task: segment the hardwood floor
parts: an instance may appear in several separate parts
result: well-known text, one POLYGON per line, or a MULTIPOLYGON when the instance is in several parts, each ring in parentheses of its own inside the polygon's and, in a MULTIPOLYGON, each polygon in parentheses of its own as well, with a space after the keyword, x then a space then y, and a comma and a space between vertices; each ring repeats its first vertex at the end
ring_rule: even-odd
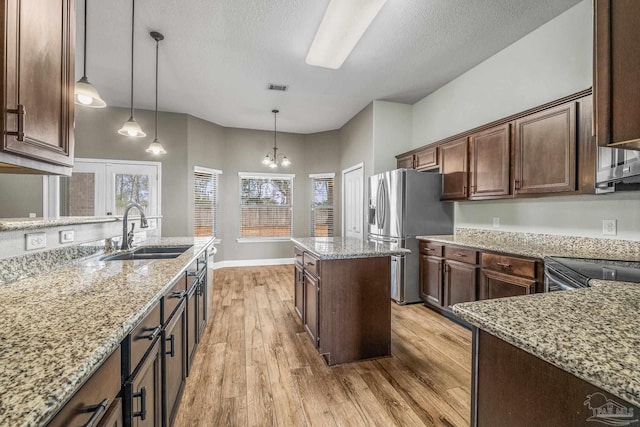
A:
POLYGON ((194 361, 175 422, 175 426, 315 426, 468 426, 470 413, 471 353, 471 335, 469 331, 420 305, 399 306, 392 302, 392 357, 328 367, 314 348, 293 308, 293 265, 263 267, 216 269, 212 302, 212 314, 194 361))

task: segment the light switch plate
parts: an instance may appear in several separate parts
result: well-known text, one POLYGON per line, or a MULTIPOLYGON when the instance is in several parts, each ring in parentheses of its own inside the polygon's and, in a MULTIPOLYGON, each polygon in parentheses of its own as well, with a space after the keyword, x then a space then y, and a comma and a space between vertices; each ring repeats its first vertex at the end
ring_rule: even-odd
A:
POLYGON ((492 218, 493 224, 493 228, 499 228, 500 226, 500 217, 494 217, 492 218))
POLYGON ((26 243, 26 251, 44 248, 46 247, 46 233, 25 233, 26 243))
POLYGON ((62 244, 66 243, 70 243, 74 241, 74 230, 61 230, 59 233, 59 242, 62 244))
POLYGON ((603 219, 602 224, 603 228, 602 233, 604 235, 617 235, 617 220, 613 219, 603 219))

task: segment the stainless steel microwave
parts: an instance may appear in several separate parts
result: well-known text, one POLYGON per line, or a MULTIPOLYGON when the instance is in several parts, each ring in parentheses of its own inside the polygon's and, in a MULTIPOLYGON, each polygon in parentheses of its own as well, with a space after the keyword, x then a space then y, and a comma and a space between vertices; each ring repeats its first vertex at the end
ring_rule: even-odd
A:
POLYGON ((598 193, 603 193, 615 191, 616 184, 636 184, 640 183, 640 151, 606 147, 598 147, 597 169, 596 180, 596 189, 598 193))

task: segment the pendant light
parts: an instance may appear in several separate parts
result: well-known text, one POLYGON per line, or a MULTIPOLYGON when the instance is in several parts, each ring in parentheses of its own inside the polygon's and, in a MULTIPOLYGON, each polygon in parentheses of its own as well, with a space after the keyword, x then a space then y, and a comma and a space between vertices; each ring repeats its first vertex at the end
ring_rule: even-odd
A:
POLYGON ((274 115, 274 141, 273 154, 269 153, 263 159, 262 163, 270 168, 278 168, 278 160, 279 156, 282 156, 282 160, 280 162, 280 166, 286 167, 290 165, 291 163, 284 153, 277 153, 278 148, 277 147, 277 120, 276 120, 279 110, 275 109, 271 111, 274 115))
POLYGON ((84 48, 83 63, 83 76, 75 85, 74 96, 75 104, 92 108, 102 108, 106 107, 106 103, 100 96, 96 88, 91 84, 86 76, 87 50, 87 0, 84 0, 84 43, 83 50, 84 48))
POLYGON ((157 155, 162 154, 166 154, 166 151, 162 145, 158 140, 157 135, 158 137, 158 63, 159 41, 163 40, 164 36, 160 33, 155 31, 151 31, 150 35, 156 42, 156 48, 155 91, 155 136, 153 141, 146 150, 147 153, 151 153, 157 155))
POLYGON ((132 32, 131 41, 131 94, 130 117, 118 131, 119 134, 132 137, 146 137, 146 135, 134 117, 134 109, 133 105, 134 95, 134 29, 135 7, 135 0, 132 0, 132 19, 131 34, 132 32))

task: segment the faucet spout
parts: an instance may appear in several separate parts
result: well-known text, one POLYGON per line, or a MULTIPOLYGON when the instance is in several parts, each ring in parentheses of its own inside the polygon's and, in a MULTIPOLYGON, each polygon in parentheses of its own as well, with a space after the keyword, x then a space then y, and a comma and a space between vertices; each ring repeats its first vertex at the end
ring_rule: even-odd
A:
POLYGON ((130 210, 135 207, 140 213, 140 228, 148 228, 148 222, 144 213, 142 206, 135 202, 130 202, 125 209, 123 219, 123 232, 121 248, 122 250, 126 250, 130 249, 133 241, 133 231, 136 224, 132 224, 132 228, 130 232, 128 232, 128 215, 130 210))

